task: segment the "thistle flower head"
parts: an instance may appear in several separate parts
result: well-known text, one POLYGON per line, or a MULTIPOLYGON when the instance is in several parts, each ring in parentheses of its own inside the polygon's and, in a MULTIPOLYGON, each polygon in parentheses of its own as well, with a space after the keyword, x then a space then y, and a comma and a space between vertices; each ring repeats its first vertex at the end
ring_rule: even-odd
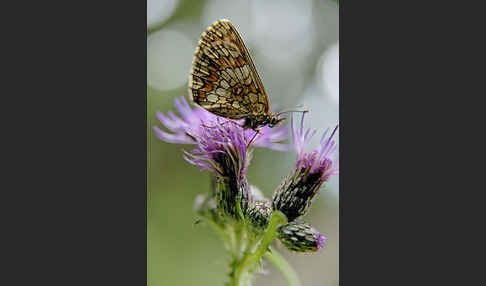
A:
MULTIPOLYGON (((229 121, 232 128, 236 131, 242 133, 244 138, 248 143, 256 132, 250 129, 245 130, 241 128, 243 121, 235 121, 221 117, 215 115, 198 106, 191 108, 185 98, 182 96, 175 99, 175 108, 180 113, 180 117, 176 116, 171 110, 165 115, 158 111, 156 115, 159 120, 169 132, 163 130, 156 126, 152 126, 159 139, 169 143, 186 144, 198 144, 197 140, 206 130, 205 126, 216 127, 216 128, 227 125, 229 121)), ((283 151, 288 150, 289 146, 280 142, 287 138, 287 132, 288 128, 285 126, 280 126, 272 128, 266 126, 259 129, 261 132, 255 138, 251 146, 259 147, 263 147, 279 151, 283 151)))
POLYGON ((318 149, 313 150, 309 152, 305 152, 305 148, 317 131, 309 128, 305 130, 303 125, 305 113, 303 115, 300 123, 300 127, 296 127, 292 122, 292 130, 295 148, 298 154, 297 159, 296 168, 304 169, 310 174, 319 173, 322 181, 327 181, 331 175, 339 174, 339 162, 337 156, 337 149, 338 147, 333 138, 338 128, 337 124, 328 138, 329 128, 322 135, 318 149))
POLYGON ((303 114, 299 129, 292 123, 292 130, 294 139, 294 143, 297 153, 297 162, 294 169, 291 173, 282 183, 276 191, 273 197, 272 204, 274 210, 278 210, 282 212, 286 215, 289 222, 291 222, 297 218, 306 214, 309 209, 313 199, 319 191, 321 186, 333 175, 338 174, 339 169, 337 154, 337 143, 332 139, 337 129, 337 125, 329 137, 327 137, 329 129, 324 133, 320 141, 319 147, 309 152, 304 151, 306 146, 317 131, 309 129, 305 130, 303 126, 304 116, 303 114))
POLYGON ((323 249, 325 241, 327 238, 314 228, 310 225, 303 222, 293 222, 280 226, 277 230, 277 236, 284 246, 288 249, 295 252, 314 252, 321 248, 323 249))
POLYGON ((189 152, 185 151, 185 160, 192 164, 200 167, 204 170, 211 170, 215 172, 220 176, 244 176, 251 156, 250 150, 247 147, 248 141, 244 134, 234 122, 226 121, 226 124, 221 124, 210 126, 203 125, 199 126, 198 134, 194 138, 196 145, 194 149, 189 152))

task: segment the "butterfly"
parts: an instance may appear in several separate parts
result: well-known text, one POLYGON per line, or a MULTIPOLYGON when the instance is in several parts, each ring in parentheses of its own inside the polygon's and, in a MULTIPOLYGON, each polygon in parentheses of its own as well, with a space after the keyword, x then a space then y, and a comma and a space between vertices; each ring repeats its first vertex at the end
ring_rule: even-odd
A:
POLYGON ((225 18, 214 23, 203 32, 195 52, 189 79, 189 92, 194 102, 213 114, 232 119, 244 119, 243 129, 252 129, 259 133, 259 127, 265 126, 274 127, 285 119, 278 116, 284 112, 276 113, 270 111, 270 102, 254 64, 244 43, 241 36, 231 22, 225 18))

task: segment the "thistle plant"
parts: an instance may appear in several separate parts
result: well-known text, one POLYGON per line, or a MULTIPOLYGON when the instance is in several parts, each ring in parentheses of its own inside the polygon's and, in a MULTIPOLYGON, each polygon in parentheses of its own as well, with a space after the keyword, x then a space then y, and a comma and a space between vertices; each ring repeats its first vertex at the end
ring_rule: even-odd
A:
POLYGON ((332 176, 338 174, 337 144, 333 140, 337 127, 328 136, 329 130, 323 133, 318 149, 305 152, 306 147, 317 131, 304 128, 303 122, 305 114, 303 114, 299 125, 291 122, 293 140, 292 144, 285 144, 288 132, 288 126, 273 127, 264 126, 256 136, 253 130, 244 130, 241 122, 219 117, 197 106, 191 108, 184 98, 180 97, 174 102, 180 117, 169 111, 167 115, 158 112, 157 117, 167 131, 155 126, 153 128, 158 137, 165 142, 180 144, 190 144, 194 146, 192 150, 184 152, 183 156, 186 161, 211 174, 211 186, 208 194, 201 194, 196 197, 194 208, 200 219, 215 229, 221 237, 230 258, 227 286, 250 286, 255 275, 262 272, 263 268, 262 260, 265 259, 274 264, 282 273, 290 285, 301 285, 292 268, 271 244, 274 239, 279 240, 284 247, 293 252, 307 253, 317 251, 325 246, 326 237, 309 224, 301 220, 307 213, 323 184, 332 176), (279 151, 288 151, 294 147, 297 153, 297 161, 288 175, 276 189, 271 200, 267 198, 254 186, 249 184, 246 174, 252 155, 253 148, 266 148, 279 151))

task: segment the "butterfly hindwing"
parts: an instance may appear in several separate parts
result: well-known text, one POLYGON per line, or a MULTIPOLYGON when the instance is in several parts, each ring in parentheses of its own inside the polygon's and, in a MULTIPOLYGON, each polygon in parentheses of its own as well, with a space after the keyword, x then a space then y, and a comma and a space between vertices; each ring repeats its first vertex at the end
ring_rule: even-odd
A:
POLYGON ((195 53, 190 77, 189 86, 193 101, 214 114, 234 119, 239 119, 254 115, 265 114, 269 112, 269 101, 253 62, 241 37, 233 25, 227 20, 221 20, 216 22, 205 31, 202 35, 195 53))

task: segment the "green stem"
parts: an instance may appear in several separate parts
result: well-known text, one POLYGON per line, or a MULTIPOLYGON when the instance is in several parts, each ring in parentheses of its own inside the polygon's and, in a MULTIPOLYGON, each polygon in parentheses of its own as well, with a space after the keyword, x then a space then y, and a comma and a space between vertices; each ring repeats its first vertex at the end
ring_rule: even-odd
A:
POLYGON ((273 239, 276 235, 276 231, 279 226, 287 222, 287 219, 285 215, 279 211, 274 211, 270 219, 269 225, 266 231, 260 244, 254 253, 251 253, 251 249, 248 248, 244 256, 235 268, 232 284, 230 285, 239 286, 244 286, 240 283, 245 279, 248 280, 248 268, 258 262, 268 249, 273 239))
POLYGON ((273 249, 271 250, 273 251, 265 253, 265 258, 273 264, 282 274, 287 281, 289 286, 301 286, 301 284, 298 277, 296 273, 292 267, 285 259, 285 258, 273 249))
POLYGON ((273 212, 270 219, 269 225, 265 233, 261 243, 257 249, 254 255, 255 261, 258 261, 268 249, 273 239, 276 235, 276 231, 278 227, 282 224, 283 224, 287 223, 287 219, 286 217, 282 212, 278 211, 273 211, 273 212))
POLYGON ((235 227, 235 236, 236 240, 235 247, 236 253, 238 253, 238 255, 242 252, 243 234, 243 226, 241 223, 237 223, 235 227))

